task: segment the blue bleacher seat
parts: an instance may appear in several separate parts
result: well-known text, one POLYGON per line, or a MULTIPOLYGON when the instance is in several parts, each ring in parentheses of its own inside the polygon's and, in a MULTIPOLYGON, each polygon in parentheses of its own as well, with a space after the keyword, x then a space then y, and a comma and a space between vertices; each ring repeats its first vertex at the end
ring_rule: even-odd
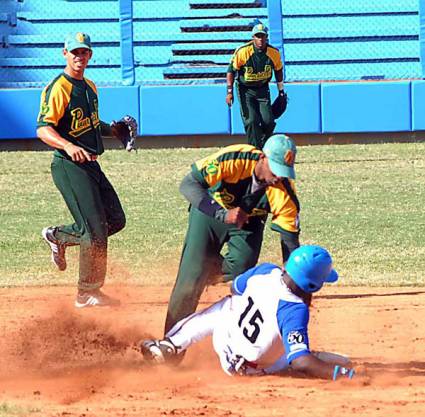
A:
POLYGON ((365 16, 331 17, 283 18, 283 29, 284 39, 298 38, 298 39, 321 38, 355 37, 401 35, 419 35, 418 16, 414 15, 403 16, 393 15, 388 16, 365 16))
MULTIPOLYGON (((33 47, 37 46, 42 47, 63 46, 65 37, 67 32, 60 31, 55 33, 40 35, 27 34, 9 35, 7 38, 7 46, 15 46, 22 47, 26 45, 33 47)), ((113 38, 113 35, 104 31, 100 33, 90 34, 93 46, 105 44, 119 46, 119 38, 113 38)))
POLYGON ((228 65, 230 61, 231 54, 222 54, 218 55, 190 55, 186 56, 178 55, 173 56, 171 62, 174 63, 204 63, 224 65, 228 65))
MULTIPOLYGON (((365 77, 390 78, 420 77, 418 0, 358 0, 350 2, 342 0, 318 0, 310 3, 297 0, 281 0, 286 81, 304 81, 358 79, 365 77)), ((184 76, 191 82, 224 79, 230 57, 236 48, 251 39, 251 28, 258 19, 269 26, 267 1, 261 0, 133 0, 133 57, 137 82, 184 82, 184 76)), ((9 30, 0 37, 0 70, 2 83, 24 82, 45 83, 66 65, 61 53, 65 35, 70 32, 81 31, 90 33, 95 50, 89 69, 93 73, 95 82, 115 83, 121 80, 121 35, 119 19, 119 0, 24 0, 11 14, 0 7, 0 27, 8 26, 9 30), (10 24, 14 17, 17 24, 12 30, 10 24)))
POLYGON ((412 40, 406 41, 374 41, 364 42, 360 41, 354 42, 341 42, 329 44, 329 43, 297 43, 286 44, 284 47, 286 61, 309 61, 332 60, 357 59, 399 58, 415 58, 419 57, 419 45, 418 41, 412 40))
POLYGON ((206 53, 204 54, 230 53, 234 53, 235 49, 241 46, 241 42, 210 42, 206 43, 177 43, 173 44, 172 49, 173 55, 186 55, 199 54, 206 53))
POLYGON ((303 81, 340 80, 382 79, 422 78, 422 75, 420 62, 414 62, 408 63, 404 62, 396 63, 377 63, 339 64, 317 65, 286 65, 286 82, 303 81))
POLYGON ((281 0, 283 15, 325 15, 348 14, 386 13, 403 12, 418 12, 418 0, 374 0, 338 1, 334 0, 306 1, 281 0))
POLYGON ((226 8, 216 9, 190 8, 188 2, 179 0, 172 1, 164 0, 155 1, 155 7, 152 7, 152 1, 137 1, 133 3, 133 16, 135 21, 161 20, 161 21, 173 19, 173 20, 187 18, 228 17, 236 15, 242 17, 253 17, 266 18, 268 14, 266 7, 233 9, 226 8))
POLYGON ((190 6, 192 8, 221 8, 250 7, 257 8, 265 5, 265 1, 261 0, 189 0, 190 6))
MULTIPOLYGON (((187 32, 212 31, 225 31, 246 30, 250 30, 257 22, 257 18, 230 18, 228 19, 200 19, 182 20, 180 23, 180 27, 182 31, 187 32)), ((263 23, 268 26, 268 19, 264 19, 263 23)))

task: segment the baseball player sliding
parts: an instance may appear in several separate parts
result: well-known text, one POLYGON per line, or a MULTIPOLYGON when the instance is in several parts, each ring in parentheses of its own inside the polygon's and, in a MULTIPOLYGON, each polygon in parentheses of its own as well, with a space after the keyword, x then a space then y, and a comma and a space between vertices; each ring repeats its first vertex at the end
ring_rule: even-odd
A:
POLYGON ((313 293, 319 291, 325 282, 337 282, 338 275, 333 266, 331 257, 327 250, 319 246, 305 245, 293 251, 283 269, 273 264, 265 263, 250 269, 236 278, 232 285, 232 295, 225 297, 209 307, 180 320, 161 340, 147 340, 141 343, 140 347, 145 360, 158 363, 171 362, 190 346, 207 336, 212 335, 214 349, 219 357, 222 368, 227 374, 256 375, 273 374, 289 368, 312 377, 335 380, 342 377, 351 378, 355 375, 354 369, 348 368, 349 360, 341 355, 324 353, 314 354, 310 351, 308 334, 309 308, 313 293))

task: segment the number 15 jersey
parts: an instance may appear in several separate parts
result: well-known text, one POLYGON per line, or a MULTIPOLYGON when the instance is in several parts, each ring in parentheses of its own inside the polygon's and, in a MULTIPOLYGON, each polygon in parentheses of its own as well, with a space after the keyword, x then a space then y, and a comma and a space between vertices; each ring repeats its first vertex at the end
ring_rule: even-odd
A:
POLYGON ((286 355, 286 359, 289 364, 299 356, 310 354, 307 329, 309 318, 309 310, 307 305, 297 296, 290 291, 282 279, 282 271, 278 266, 265 263, 253 268, 238 276, 233 282, 232 289, 234 294, 231 298, 231 306, 228 312, 229 316, 225 322, 218 326, 222 337, 227 340, 227 344, 234 355, 240 355, 259 369, 266 368, 274 364, 282 355, 286 355))

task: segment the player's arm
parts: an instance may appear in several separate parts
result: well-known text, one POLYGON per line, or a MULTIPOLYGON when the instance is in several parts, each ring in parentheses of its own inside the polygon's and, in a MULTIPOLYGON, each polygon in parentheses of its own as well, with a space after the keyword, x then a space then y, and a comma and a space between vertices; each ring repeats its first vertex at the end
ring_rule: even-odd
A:
POLYGON ((281 229, 280 232, 280 239, 283 263, 285 263, 288 259, 291 253, 300 246, 299 237, 299 232, 292 232, 281 229))
POLYGON ((354 374, 354 370, 337 365, 331 362, 326 362, 318 358, 311 353, 309 346, 309 340, 307 331, 309 319, 309 311, 306 303, 299 303, 289 302, 281 300, 278 305, 277 316, 278 324, 284 345, 288 363, 292 370, 313 378, 332 379, 336 380, 341 377, 347 377, 352 378, 354 374))
POLYGON ((272 214, 273 214, 271 229, 280 233, 280 238, 283 264, 285 263, 289 257, 290 253, 300 246, 299 239, 299 220, 300 204, 297 197, 294 186, 288 179, 284 179, 278 187, 270 187, 266 191, 272 214))
POLYGON ((281 69, 276 71, 275 72, 275 78, 277 83, 278 93, 279 95, 283 97, 285 94, 284 90, 283 75, 283 70, 281 69))
POLYGON ((226 73, 226 87, 227 91, 226 96, 226 102, 230 107, 233 103, 234 99, 233 91, 234 77, 234 72, 232 71, 226 73))
POLYGON ((84 149, 72 143, 64 138, 51 126, 47 125, 48 126, 41 126, 37 128, 37 135, 42 141, 48 145, 57 149, 64 150, 71 158, 75 162, 81 163, 86 161, 90 161, 96 158, 84 149))
POLYGON ((294 371, 299 372, 307 376, 315 378, 328 379, 334 379, 335 365, 325 362, 319 359, 311 354, 307 354, 294 359, 291 363, 291 367, 294 371))
POLYGON ((198 180, 198 175, 194 175, 194 170, 183 178, 179 188, 180 193, 190 202, 190 204, 198 209, 203 213, 221 222, 228 224, 234 224, 241 228, 248 218, 248 214, 246 213, 239 207, 231 209, 227 209, 223 207, 210 196, 208 192, 208 184, 203 180, 198 180))

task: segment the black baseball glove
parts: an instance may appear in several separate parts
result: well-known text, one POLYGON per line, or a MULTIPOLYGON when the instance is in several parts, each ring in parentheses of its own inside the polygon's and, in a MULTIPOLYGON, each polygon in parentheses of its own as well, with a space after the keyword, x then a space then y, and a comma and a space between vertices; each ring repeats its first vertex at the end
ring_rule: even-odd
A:
POLYGON ((129 152, 136 149, 136 145, 135 142, 137 134, 138 125, 136 120, 132 116, 127 115, 117 121, 112 121, 111 126, 113 136, 114 136, 121 141, 125 149, 129 152))
POLYGON ((287 107, 288 99, 286 93, 282 90, 283 91, 279 91, 279 93, 277 97, 274 101, 272 105, 272 110, 273 116, 275 120, 279 118, 285 111, 287 107))

